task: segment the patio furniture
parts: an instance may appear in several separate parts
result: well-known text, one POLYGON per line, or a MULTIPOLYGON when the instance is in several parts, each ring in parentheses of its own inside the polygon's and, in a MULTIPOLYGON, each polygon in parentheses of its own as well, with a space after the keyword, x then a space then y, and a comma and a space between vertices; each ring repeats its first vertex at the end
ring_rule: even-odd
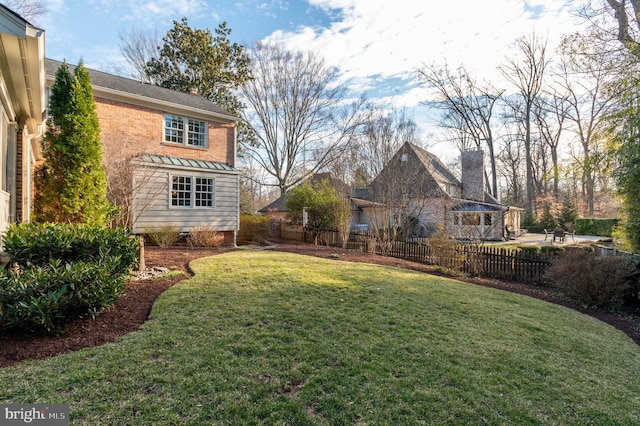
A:
POLYGON ((553 235, 553 232, 549 231, 546 229, 544 229, 544 232, 545 236, 544 241, 546 241, 548 237, 553 235))
POLYGON ((557 239, 559 243, 564 243, 565 241, 566 232, 562 228, 558 228, 553 231, 553 242, 556 242, 557 239))
POLYGON ((516 232, 511 229, 510 225, 507 224, 505 227, 506 234, 507 240, 517 239, 516 238, 516 232))
POLYGON ((565 239, 567 235, 570 235, 572 238, 573 243, 575 243, 575 227, 572 225, 574 224, 567 224, 567 230, 565 233, 565 239))

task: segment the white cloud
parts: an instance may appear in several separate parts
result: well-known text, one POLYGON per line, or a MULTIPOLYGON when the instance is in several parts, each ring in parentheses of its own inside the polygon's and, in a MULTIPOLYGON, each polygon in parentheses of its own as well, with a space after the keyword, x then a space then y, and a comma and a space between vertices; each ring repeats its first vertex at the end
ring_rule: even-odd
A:
POLYGON ((185 16, 191 16, 205 12, 208 8, 207 3, 202 0, 154 0, 138 1, 134 0, 132 1, 126 1, 124 6, 129 8, 131 14, 134 19, 148 23, 158 19, 164 19, 169 18, 178 20, 185 16))
POLYGON ((329 28, 302 27, 293 32, 276 31, 268 39, 283 41, 292 49, 309 49, 322 54, 329 64, 340 69, 345 80, 353 79, 361 83, 372 76, 412 78, 415 69, 425 63, 447 63, 452 66, 463 64, 480 79, 491 79, 500 78, 495 66, 503 62, 506 56, 512 55, 515 38, 530 34, 534 29, 539 36, 550 38, 549 48, 553 48, 561 33, 570 31, 574 25, 568 6, 555 0, 487 0, 482 2, 475 0, 460 0, 445 2, 418 2, 410 0, 309 0, 310 4, 337 16, 329 28))

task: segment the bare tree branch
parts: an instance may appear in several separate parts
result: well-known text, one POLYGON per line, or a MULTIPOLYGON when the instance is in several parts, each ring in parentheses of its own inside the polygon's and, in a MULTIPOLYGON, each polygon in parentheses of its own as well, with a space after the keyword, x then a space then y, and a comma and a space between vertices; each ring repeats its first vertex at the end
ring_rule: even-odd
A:
POLYGON ((312 53, 288 51, 282 45, 258 43, 249 51, 252 78, 243 85, 242 92, 248 107, 243 113, 243 117, 257 137, 256 145, 244 147, 247 153, 270 174, 283 194, 289 188, 334 161, 343 151, 354 135, 358 124, 358 116, 363 99, 347 105, 345 89, 337 84, 337 71, 326 66, 323 59, 312 53))

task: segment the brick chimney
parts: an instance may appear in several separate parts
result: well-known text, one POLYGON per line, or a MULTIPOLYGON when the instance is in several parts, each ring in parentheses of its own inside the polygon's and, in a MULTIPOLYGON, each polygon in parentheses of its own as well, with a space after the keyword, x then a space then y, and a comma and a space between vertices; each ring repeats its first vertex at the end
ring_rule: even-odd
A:
POLYGON ((462 198, 477 201, 484 201, 485 183, 484 160, 484 152, 479 149, 477 150, 470 150, 462 152, 461 156, 462 176, 462 198))

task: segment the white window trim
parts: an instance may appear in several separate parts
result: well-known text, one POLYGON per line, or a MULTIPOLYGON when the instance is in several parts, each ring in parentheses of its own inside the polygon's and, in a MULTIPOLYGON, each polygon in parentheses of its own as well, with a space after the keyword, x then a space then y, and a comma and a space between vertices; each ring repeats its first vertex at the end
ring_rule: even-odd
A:
POLYGON ((212 176, 195 174, 181 173, 173 173, 169 175, 168 186, 168 205, 170 209, 181 209, 192 210, 194 209, 211 210, 216 208, 216 178, 212 176), (173 205, 173 199, 172 195, 173 191, 173 181, 175 177, 186 177, 191 178, 190 199, 190 205, 188 206, 173 205), (212 184, 212 206, 196 206, 196 179, 210 179, 212 184))
POLYGON ((208 137, 209 125, 207 120, 199 119, 197 118, 168 113, 164 113, 162 117, 162 127, 163 131, 162 135, 163 143, 173 145, 181 146, 198 149, 208 149, 208 137), (177 118, 182 121, 183 131, 182 142, 175 142, 166 140, 166 133, 167 129, 166 122, 168 116, 177 118), (192 145, 188 143, 189 137, 189 119, 203 123, 204 127, 204 145, 192 145))

